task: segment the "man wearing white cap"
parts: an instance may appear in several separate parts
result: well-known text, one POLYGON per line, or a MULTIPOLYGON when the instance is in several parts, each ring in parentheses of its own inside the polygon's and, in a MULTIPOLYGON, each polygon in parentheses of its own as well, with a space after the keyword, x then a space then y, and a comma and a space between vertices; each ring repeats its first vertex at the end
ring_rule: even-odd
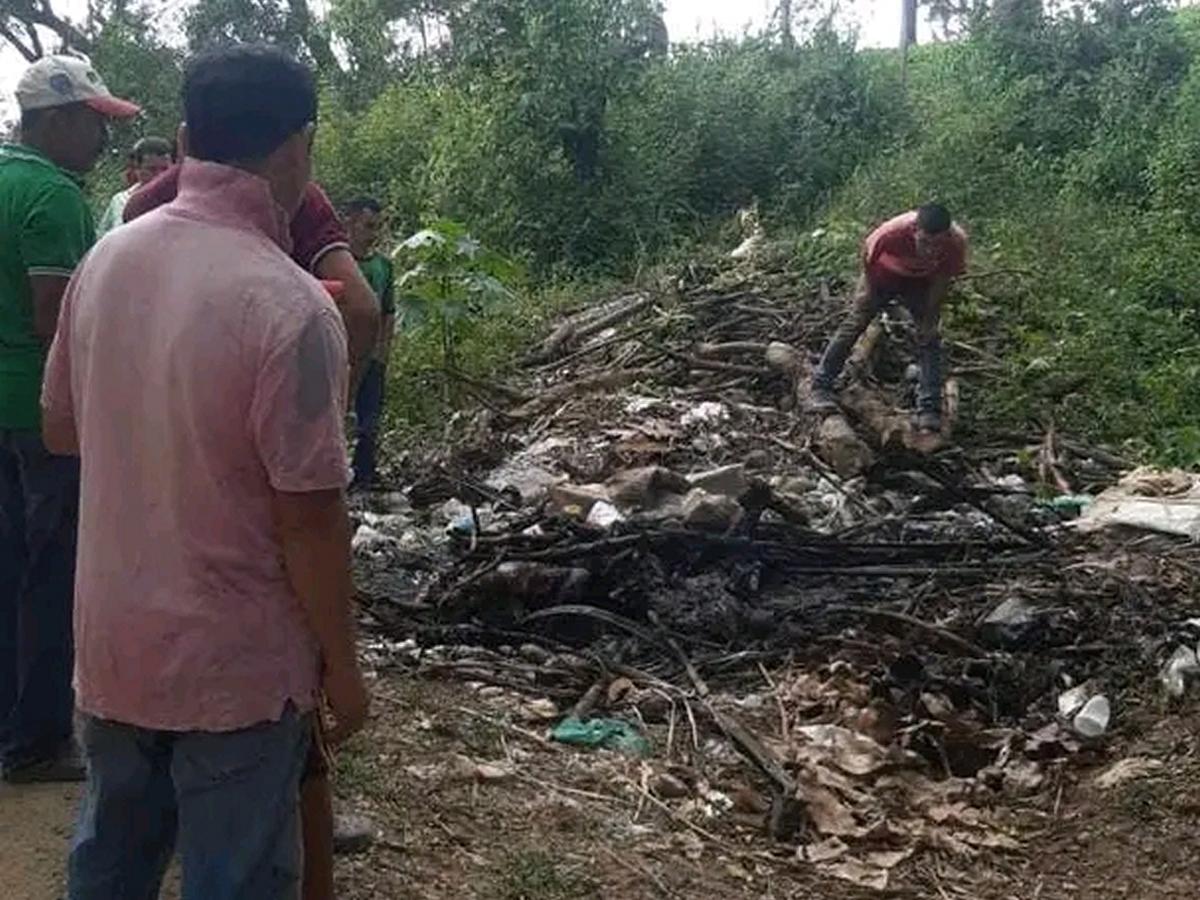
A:
POLYGON ((57 55, 34 62, 20 80, 16 92, 21 114, 21 142, 0 145, 0 775, 8 782, 77 780, 83 775, 72 748, 72 604, 79 477, 78 460, 50 454, 41 440, 39 400, 46 354, 55 332, 60 302, 72 272, 94 241, 94 222, 76 177, 92 167, 107 144, 107 118, 128 118, 140 112, 136 105, 112 96, 87 60, 57 55))

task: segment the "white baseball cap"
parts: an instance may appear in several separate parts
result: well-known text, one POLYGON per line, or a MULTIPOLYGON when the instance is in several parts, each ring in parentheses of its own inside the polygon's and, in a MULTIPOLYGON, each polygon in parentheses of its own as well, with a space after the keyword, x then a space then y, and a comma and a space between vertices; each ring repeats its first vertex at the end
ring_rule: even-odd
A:
POLYGON ((130 118, 138 114, 142 109, 132 102, 114 97, 105 85, 88 60, 71 56, 57 55, 42 58, 28 68, 17 85, 16 96, 21 111, 44 109, 82 102, 105 116, 121 119, 130 118))

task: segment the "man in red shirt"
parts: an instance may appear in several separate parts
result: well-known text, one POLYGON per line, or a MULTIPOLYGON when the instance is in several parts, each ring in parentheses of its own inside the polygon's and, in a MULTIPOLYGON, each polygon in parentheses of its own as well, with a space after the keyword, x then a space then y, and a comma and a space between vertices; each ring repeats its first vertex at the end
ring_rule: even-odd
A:
POLYGON ((908 309, 916 324, 919 368, 917 424, 920 431, 940 430, 942 389, 940 319, 941 306, 951 281, 965 271, 968 241, 962 229, 954 223, 946 207, 931 202, 914 211, 902 214, 881 225, 866 238, 863 248, 863 274, 859 282, 851 315, 843 322, 828 345, 814 378, 809 408, 815 412, 826 412, 838 409, 832 389, 857 340, 881 310, 891 302, 898 299, 908 309))

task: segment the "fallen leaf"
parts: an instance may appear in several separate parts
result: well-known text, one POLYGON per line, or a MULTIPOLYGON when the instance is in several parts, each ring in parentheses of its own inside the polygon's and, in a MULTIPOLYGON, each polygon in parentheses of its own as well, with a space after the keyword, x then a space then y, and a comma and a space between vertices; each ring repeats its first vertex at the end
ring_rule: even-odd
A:
POLYGON ((886 749, 870 738, 844 727, 835 725, 812 725, 796 729, 796 733, 809 741, 811 746, 826 751, 835 765, 852 775, 863 776, 876 772, 888 765, 889 761, 886 749))
POLYGON ((482 783, 492 783, 504 781, 512 778, 515 774, 512 769, 506 766, 484 763, 480 763, 475 767, 473 775, 476 780, 482 783))
POLYGON ((852 857, 840 862, 821 866, 820 870, 824 873, 841 880, 847 881, 859 886, 878 891, 886 891, 889 880, 889 874, 887 870, 869 865, 852 857))
POLYGON ((955 712, 955 708, 951 701, 944 695, 939 693, 926 692, 921 694, 921 701, 929 715, 934 719, 944 721, 951 718, 955 712))
POLYGON ((726 872, 733 877, 743 881, 752 881, 753 877, 748 870, 736 862, 727 862, 725 865, 726 872))
POLYGON ((690 796, 691 791, 687 784, 677 777, 668 773, 662 773, 656 777, 652 785, 653 793, 659 797, 669 799, 679 799, 690 796))
POLYGON ((741 813, 756 814, 766 814, 770 808, 770 803, 763 795, 751 788, 743 786, 734 792, 733 796, 734 810, 741 813))
POLYGON ((849 852, 849 847, 840 838, 832 837, 814 844, 800 846, 797 850, 797 856, 804 861, 815 864, 826 863, 842 857, 849 852))
POLYGON ((890 851, 875 851, 866 854, 866 861, 871 865, 884 869, 891 869, 912 856, 913 852, 912 847, 900 850, 890 851))
POLYGON ((849 807, 842 803, 832 791, 818 786, 809 786, 801 789, 799 798, 804 805, 812 823, 819 833, 830 836, 857 836, 861 831, 849 807))
POLYGON ((978 811, 964 803, 941 803, 929 807, 925 812, 926 816, 934 822, 940 824, 951 822, 972 826, 980 826, 982 822, 978 811))
POLYGON ((1037 763, 1018 760, 1010 760, 1001 771, 1005 790, 1020 795, 1026 795, 1034 793, 1041 789, 1045 782, 1045 776, 1037 763))
POLYGON ((1119 761, 1094 779, 1094 784, 1102 790, 1108 790, 1130 781, 1147 777, 1154 774, 1163 768, 1163 761, 1142 757, 1130 757, 1119 761))
POLYGON ((551 721, 559 718, 559 711, 557 705, 551 700, 547 698, 540 698, 525 703, 519 709, 520 716, 524 721, 533 722, 551 721))

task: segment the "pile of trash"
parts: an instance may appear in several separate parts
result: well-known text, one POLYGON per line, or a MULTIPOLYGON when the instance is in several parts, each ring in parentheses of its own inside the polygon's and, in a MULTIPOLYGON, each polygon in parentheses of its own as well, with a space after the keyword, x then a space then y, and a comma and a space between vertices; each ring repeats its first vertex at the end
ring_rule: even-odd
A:
MULTIPOLYGON (((1045 791, 1047 770, 1071 760, 1094 760, 1119 727, 1123 708, 1152 684, 1180 697, 1199 668, 1196 641, 1181 643, 1200 581, 1200 552, 1171 534, 1193 534, 1194 522, 1160 530, 1128 512, 1128 464, 1115 453, 1044 433, 957 449, 945 434, 930 447, 915 440, 909 422, 911 336, 903 322, 883 322, 855 353, 842 415, 812 418, 802 410, 811 361, 843 310, 829 283, 815 283, 768 256, 709 270, 687 269, 668 285, 623 296, 568 317, 529 356, 523 376, 507 384, 464 382, 483 408, 454 420, 445 451, 409 462, 405 491, 369 498, 356 513, 355 553, 360 601, 372 629, 387 639, 380 661, 471 683, 552 739, 634 753, 649 769, 642 790, 696 824, 750 815, 773 851, 863 886, 886 888, 892 869, 924 849, 968 855, 1012 850, 1018 838, 998 814, 1005 797, 1045 791), (720 783, 745 784, 760 802, 741 802, 720 783)), ((956 347, 986 370, 994 349, 956 347)), ((1186 511, 1195 492, 1189 478, 1171 508, 1186 511)), ((953 426, 957 391, 951 383, 947 427, 953 426)))

